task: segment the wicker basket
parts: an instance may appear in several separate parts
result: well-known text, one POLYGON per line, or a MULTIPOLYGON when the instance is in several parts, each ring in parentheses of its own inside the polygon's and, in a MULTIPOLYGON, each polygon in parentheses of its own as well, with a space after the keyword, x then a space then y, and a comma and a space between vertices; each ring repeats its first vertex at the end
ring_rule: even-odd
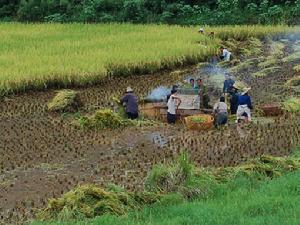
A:
POLYGON ((213 125, 214 118, 213 117, 213 116, 206 114, 198 114, 200 115, 195 115, 186 117, 185 119, 185 123, 188 129, 194 130, 198 130, 198 131, 202 130, 206 130, 210 129, 213 125), (205 119, 205 122, 195 122, 191 120, 194 118, 201 118, 205 119))
POLYGON ((259 105, 258 108, 262 110, 264 114, 264 116, 278 116, 283 114, 283 112, 282 107, 280 103, 270 103, 272 104, 267 104, 259 105))

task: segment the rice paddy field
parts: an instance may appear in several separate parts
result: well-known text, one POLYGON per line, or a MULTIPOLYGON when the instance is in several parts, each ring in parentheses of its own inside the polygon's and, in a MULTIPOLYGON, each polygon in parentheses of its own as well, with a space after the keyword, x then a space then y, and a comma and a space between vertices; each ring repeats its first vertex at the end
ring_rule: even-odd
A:
POLYGON ((219 38, 226 39, 231 37, 237 39, 244 39, 250 36, 261 37, 266 35, 283 33, 291 28, 283 26, 274 26, 264 27, 260 26, 212 27, 207 27, 206 32, 214 31, 217 38, 211 38, 206 35, 198 35, 196 27, 188 27, 157 25, 104 24, 89 25, 85 24, 24 24, 0 23, 0 31, 0 91, 1 95, 29 89, 41 89, 53 87, 77 86, 98 83, 100 79, 109 75, 119 76, 137 74, 147 74, 197 63, 201 61, 205 61, 208 57, 217 53, 220 42, 219 38))
MULTIPOLYGON (((215 38, 197 33, 197 28, 159 25, 99 24, 90 25, 78 24, 23 24, 1 23, 0 28, 0 91, 0 224, 25 224, 37 219, 38 212, 42 209, 49 209, 49 199, 57 199, 79 186, 92 184, 103 187, 111 183, 133 193, 145 190, 147 177, 156 164, 171 162, 185 149, 196 168, 233 169, 249 160, 266 155, 282 157, 289 156, 300 143, 300 74, 298 68, 300 64, 300 36, 297 28, 282 26, 275 27, 269 26, 205 27, 206 32, 215 31, 215 38), (203 79, 208 88, 211 104, 220 97, 225 74, 230 73, 237 82, 251 87, 251 95, 255 108, 253 112, 253 123, 239 126, 234 123, 235 117, 231 116, 228 126, 203 132, 189 130, 180 122, 172 127, 161 121, 151 121, 142 119, 128 127, 120 117, 111 117, 110 112, 121 109, 115 100, 120 97, 129 85, 142 101, 157 87, 169 87, 190 77, 203 79), (221 44, 233 52, 234 58, 230 63, 218 61, 215 56, 221 44), (101 126, 84 126, 89 122, 93 122, 103 115, 103 109, 112 120, 102 122, 101 126), (281 108, 269 117, 261 108, 274 102, 281 108), (115 129, 97 129, 109 126, 112 121, 115 129)), ((294 174, 273 180, 259 188, 249 190, 246 183, 240 182, 241 189, 233 189, 230 183, 221 193, 231 190, 228 195, 218 195, 209 200, 198 199, 195 203, 178 205, 179 209, 172 207, 160 207, 156 210, 148 209, 122 217, 106 216, 86 221, 82 224, 123 223, 160 224, 161 215, 169 215, 161 224, 192 224, 195 220, 210 224, 221 224, 233 222, 226 215, 233 211, 237 224, 244 224, 244 214, 239 214, 239 194, 249 200, 243 209, 245 214, 249 208, 253 214, 247 214, 247 219, 255 224, 262 221, 269 224, 279 217, 295 215, 298 211, 292 196, 284 192, 290 203, 279 200, 277 194, 266 196, 268 188, 276 193, 288 181, 296 191, 298 172, 294 174), (181 215, 188 210, 193 218, 188 221, 180 218, 172 220, 175 214, 181 215), (211 219, 216 212, 221 212, 225 219, 218 217, 211 219), (285 214, 278 210, 278 205, 288 209, 285 214), (203 209, 199 215, 191 209, 203 209), (266 214, 259 214, 256 209, 265 210, 266 214), (255 204, 257 199, 261 199, 261 205, 255 204), (224 211, 220 208, 225 200, 224 211), (271 200, 279 203, 273 206, 271 200), (267 211, 274 206, 274 212, 267 211), (255 197, 247 197, 250 192, 255 197)), ((267 174, 276 175, 282 166, 289 172, 300 163, 288 160, 288 166, 278 161, 271 171, 268 165, 263 167, 267 174)), ((92 211, 87 210, 87 215, 94 215, 92 211)), ((63 212, 69 216, 74 212, 63 212)), ((294 223, 294 217, 287 220, 294 223)), ((146 200, 139 196, 139 201, 146 200)), ((63 221, 67 224, 75 222, 63 221)), ((120 195, 123 200, 125 195, 120 195)))

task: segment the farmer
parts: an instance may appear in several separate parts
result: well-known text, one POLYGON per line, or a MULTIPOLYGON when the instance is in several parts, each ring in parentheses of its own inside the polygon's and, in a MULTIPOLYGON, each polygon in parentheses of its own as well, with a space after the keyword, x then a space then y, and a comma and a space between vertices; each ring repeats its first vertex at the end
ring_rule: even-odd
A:
POLYGON ((167 103, 168 110, 167 111, 167 122, 170 124, 175 124, 176 120, 176 111, 181 103, 181 99, 178 97, 177 96, 177 91, 176 89, 172 89, 171 91, 171 95, 167 103), (178 101, 178 105, 177 103, 178 101))
POLYGON ((250 122, 251 120, 251 111, 249 110, 253 109, 251 99, 248 93, 251 89, 252 88, 244 88, 242 93, 238 98, 237 118, 237 122, 240 122, 240 120, 244 119, 244 115, 247 115, 245 120, 246 122, 250 122))
POLYGON ((168 101, 169 100, 171 95, 172 95, 172 90, 176 90, 177 92, 178 88, 178 85, 173 85, 171 91, 171 93, 167 95, 167 103, 168 101))
POLYGON ((205 109, 209 108, 209 101, 210 101, 209 97, 207 93, 207 88, 203 83, 202 79, 199 78, 195 81, 197 82, 195 86, 195 91, 196 89, 200 97, 200 107, 203 108, 207 108, 205 109))
POLYGON ((225 75, 225 80, 223 86, 223 92, 224 94, 229 93, 230 93, 231 90, 235 82, 230 75, 225 75))
POLYGON ((223 95, 221 98, 220 96, 220 101, 216 103, 215 104, 213 108, 213 112, 215 117, 215 127, 217 127, 221 125, 225 125, 227 123, 228 117, 227 106, 225 102, 225 98, 223 95))
POLYGON ((201 34, 204 34, 204 30, 201 26, 200 29, 197 31, 201 34))
POLYGON ((133 93, 133 91, 131 87, 127 87, 125 94, 120 100, 120 101, 123 105, 125 102, 126 106, 126 113, 129 119, 137 119, 138 117, 138 100, 137 96, 133 93))
POLYGON ((191 89, 192 88, 196 87, 195 86, 195 81, 192 77, 190 80, 191 89))
POLYGON ((231 52, 226 49, 227 48, 221 47, 220 49, 221 53, 220 58, 225 61, 230 61, 231 57, 231 52))
POLYGON ((235 115, 237 113, 238 103, 239 94, 238 93, 238 87, 234 84, 232 87, 231 91, 230 92, 230 111, 232 115, 235 115))

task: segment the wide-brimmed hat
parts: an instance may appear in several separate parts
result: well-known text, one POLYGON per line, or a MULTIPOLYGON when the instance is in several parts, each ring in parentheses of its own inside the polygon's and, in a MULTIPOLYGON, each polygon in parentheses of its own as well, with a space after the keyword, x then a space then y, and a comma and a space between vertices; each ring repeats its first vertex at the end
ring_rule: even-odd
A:
POLYGON ((250 89, 251 91, 251 88, 244 88, 242 94, 242 95, 246 94, 250 89))
POLYGON ((204 32, 204 30, 205 29, 201 28, 200 27, 199 32, 204 32))
POLYGON ((131 87, 127 87, 126 90, 126 92, 133 92, 133 89, 131 87))
POLYGON ((234 88, 238 90, 241 88, 235 83, 231 86, 234 88))

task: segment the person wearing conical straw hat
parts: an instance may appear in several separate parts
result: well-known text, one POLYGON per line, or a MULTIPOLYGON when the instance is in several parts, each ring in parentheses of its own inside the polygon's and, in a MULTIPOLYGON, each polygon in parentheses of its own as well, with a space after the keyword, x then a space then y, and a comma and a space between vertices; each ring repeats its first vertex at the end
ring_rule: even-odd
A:
POLYGON ((237 122, 239 122, 244 118, 244 115, 247 115, 246 120, 248 122, 252 121, 251 120, 251 109, 253 109, 251 99, 248 93, 251 89, 252 88, 245 88, 247 87, 243 88, 241 95, 238 98, 237 118, 237 122))
POLYGON ((138 100, 137 96, 133 93, 133 89, 131 87, 127 87, 124 95, 120 100, 120 101, 123 105, 124 102, 126 105, 126 113, 129 119, 134 119, 138 118, 138 100))
POLYGON ((204 28, 200 27, 201 28, 197 31, 202 34, 204 33, 204 28))

